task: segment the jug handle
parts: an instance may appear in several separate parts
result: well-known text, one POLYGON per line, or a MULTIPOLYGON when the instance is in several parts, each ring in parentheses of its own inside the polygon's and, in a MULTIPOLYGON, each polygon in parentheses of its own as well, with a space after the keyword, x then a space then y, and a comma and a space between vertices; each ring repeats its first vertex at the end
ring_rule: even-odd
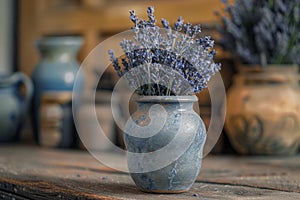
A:
POLYGON ((26 92, 24 97, 24 101, 21 112, 21 121, 19 129, 20 130, 24 121, 25 121, 26 116, 28 112, 29 107, 33 93, 33 85, 31 80, 28 76, 21 72, 17 72, 12 75, 11 80, 14 83, 22 83, 25 87, 26 92))

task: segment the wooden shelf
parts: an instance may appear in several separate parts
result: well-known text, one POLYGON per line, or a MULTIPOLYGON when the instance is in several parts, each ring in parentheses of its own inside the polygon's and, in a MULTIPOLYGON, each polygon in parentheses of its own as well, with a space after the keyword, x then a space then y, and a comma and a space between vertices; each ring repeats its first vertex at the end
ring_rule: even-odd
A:
POLYGON ((214 14, 214 10, 219 10, 222 6, 220 0, 188 0, 184 1, 180 0, 154 0, 150 2, 145 0, 138 1, 128 0, 76 0, 72 1, 68 0, 31 0, 30 3, 20 0, 19 7, 20 12, 19 17, 20 22, 19 25, 19 64, 18 69, 30 75, 33 69, 37 63, 39 58, 38 53, 34 45, 35 40, 44 35, 66 35, 81 35, 84 39, 84 45, 80 53, 81 62, 97 44, 105 39, 102 35, 109 36, 131 28, 132 24, 129 19, 129 10, 134 9, 140 17, 146 17, 146 13, 147 7, 151 5, 155 7, 155 14, 157 19, 165 18, 172 23, 176 21, 180 14, 186 21, 193 23, 213 23, 218 19, 214 14))

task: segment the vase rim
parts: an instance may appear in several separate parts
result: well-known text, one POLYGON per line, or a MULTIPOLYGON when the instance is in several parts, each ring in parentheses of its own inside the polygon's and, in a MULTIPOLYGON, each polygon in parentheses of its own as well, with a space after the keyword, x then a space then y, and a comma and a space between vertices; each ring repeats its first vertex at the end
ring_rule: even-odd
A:
POLYGON ((44 36, 38 39, 37 38, 36 44, 39 45, 45 45, 49 46, 54 45, 78 45, 80 46, 83 42, 83 38, 80 36, 44 36))
POLYGON ((135 100, 133 101, 146 103, 148 102, 157 103, 161 102, 166 103, 170 103, 187 102, 197 102, 198 100, 197 96, 195 95, 186 95, 182 96, 136 96, 132 99, 135 100))
POLYGON ((18 82, 12 79, 13 74, 0 74, 0 88, 7 88, 13 86, 18 82))
POLYGON ((238 66, 238 70, 244 72, 253 72, 258 71, 256 72, 263 71, 281 70, 290 69, 298 69, 298 65, 296 64, 269 64, 265 67, 260 66, 262 65, 256 64, 242 64, 238 66))

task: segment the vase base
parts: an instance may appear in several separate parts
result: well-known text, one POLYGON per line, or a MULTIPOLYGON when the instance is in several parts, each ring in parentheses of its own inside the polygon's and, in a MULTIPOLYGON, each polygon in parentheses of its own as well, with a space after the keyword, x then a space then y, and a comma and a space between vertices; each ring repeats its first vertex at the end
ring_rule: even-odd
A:
POLYGON ((188 188, 189 189, 175 190, 147 190, 139 188, 138 188, 140 191, 148 193, 163 194, 177 194, 186 192, 190 189, 188 188))

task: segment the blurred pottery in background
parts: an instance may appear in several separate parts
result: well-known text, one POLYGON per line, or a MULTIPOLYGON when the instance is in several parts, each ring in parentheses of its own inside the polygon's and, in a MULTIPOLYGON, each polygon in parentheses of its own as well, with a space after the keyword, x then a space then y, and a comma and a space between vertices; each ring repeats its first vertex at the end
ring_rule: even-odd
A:
POLYGON ((76 132, 73 119, 72 110, 72 95, 75 78, 77 78, 77 83, 83 83, 83 74, 79 73, 79 64, 76 57, 83 41, 81 37, 77 36, 50 36, 39 39, 36 44, 41 55, 41 59, 34 70, 32 75, 35 91, 33 102, 33 126, 35 139, 40 145, 55 147, 71 147, 76 145, 76 132))
POLYGON ((257 154, 268 155, 291 154, 296 154, 300 141, 300 104, 299 87, 298 83, 299 77, 297 65, 285 66, 277 66, 271 65, 265 68, 255 67, 243 67, 235 77, 233 85, 229 90, 227 97, 228 99, 227 114, 225 126, 229 138, 236 151, 241 154, 257 154))
POLYGON ((33 88, 31 80, 24 74, 20 72, 18 72, 11 75, 0 75, 0 103, 1 101, 0 110, 0 142, 13 142, 18 140, 22 126, 25 121, 26 116, 29 103, 32 96, 33 88), (24 84, 26 92, 23 96, 20 88, 21 84, 24 84))
MULTIPOLYGON (((212 134, 207 134, 206 143, 204 147, 204 152, 205 156, 208 152, 212 154, 232 153, 232 149, 227 136, 224 129, 219 137, 218 131, 214 130, 212 134), (214 147, 211 149, 212 145, 214 147)), ((201 91, 201 93, 196 94, 199 100, 200 116, 204 122, 208 131, 209 128, 216 129, 211 121, 212 114, 211 102, 210 96, 213 91, 209 91, 207 87, 205 90, 201 91)), ((231 84, 233 73, 234 75, 234 62, 228 57, 224 58, 218 58, 218 62, 222 63, 222 68, 220 71, 226 91, 227 91, 231 84)), ((215 95, 218 95, 216 99, 218 100, 218 109, 219 113, 217 116, 217 120, 221 121, 224 115, 221 110, 226 106, 226 102, 223 101, 223 95, 219 92, 215 92, 215 95)))

